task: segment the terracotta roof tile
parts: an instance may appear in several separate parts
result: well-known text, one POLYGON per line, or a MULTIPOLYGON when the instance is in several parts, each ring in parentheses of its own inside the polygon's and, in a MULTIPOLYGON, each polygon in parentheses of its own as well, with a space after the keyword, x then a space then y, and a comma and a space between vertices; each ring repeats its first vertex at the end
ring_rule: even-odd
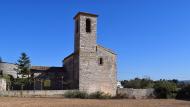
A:
POLYGON ((50 69, 50 67, 44 66, 32 66, 31 69, 34 70, 46 70, 50 69))

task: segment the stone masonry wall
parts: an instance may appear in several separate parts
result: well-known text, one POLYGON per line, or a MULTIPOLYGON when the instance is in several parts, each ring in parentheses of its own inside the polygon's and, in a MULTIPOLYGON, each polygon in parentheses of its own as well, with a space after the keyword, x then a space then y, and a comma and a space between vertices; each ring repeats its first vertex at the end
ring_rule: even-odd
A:
POLYGON ((90 81, 94 80, 95 82, 94 78, 95 76, 94 74, 96 71, 95 67, 96 63, 96 26, 97 18, 95 17, 91 17, 83 15, 79 15, 76 20, 78 20, 79 24, 79 32, 75 34, 75 38, 76 38, 75 42, 77 42, 74 44, 79 44, 75 46, 75 53, 77 54, 76 57, 77 58, 76 61, 78 60, 79 61, 75 63, 76 65, 75 64, 76 68, 78 65, 78 69, 76 69, 79 73, 79 90, 89 92, 89 93, 94 92, 97 90, 92 88, 95 84, 90 81), (86 32, 86 20, 87 18, 91 20, 91 31, 90 33, 86 32), (77 56, 78 54, 78 58, 77 56))
POLYGON ((75 20, 78 20, 79 24, 79 32, 77 33, 75 33, 75 43, 76 41, 75 45, 76 43, 75 48, 75 52, 78 51, 80 52, 78 53, 83 52, 95 52, 96 46, 96 37, 97 27, 96 29, 97 23, 97 19, 98 18, 94 17, 85 16, 82 15, 80 16, 75 20), (86 32, 86 19, 90 19, 91 21, 91 31, 90 33, 86 32))
POLYGON ((6 91, 6 87, 7 83, 6 85, 6 80, 2 78, 0 78, 0 91, 6 91))
POLYGON ((74 66, 75 60, 73 59, 77 59, 74 57, 76 57, 73 53, 72 55, 65 59, 64 62, 64 66, 66 73, 67 78, 66 78, 70 84, 70 88, 73 89, 78 89, 78 76, 76 70, 75 70, 77 66, 74 66))
POLYGON ((153 98, 154 96, 154 89, 139 89, 125 88, 118 88, 117 93, 120 94, 126 94, 127 97, 133 99, 142 99, 153 98))
POLYGON ((116 55, 108 51, 104 48, 100 46, 97 46, 97 55, 96 59, 97 63, 96 72, 96 79, 98 84, 95 85, 99 85, 100 89, 100 91, 103 91, 107 93, 112 93, 114 95, 116 94, 117 86, 117 76, 116 59, 116 55), (103 63, 101 66, 99 63, 99 59, 101 58, 103 59, 103 63))
POLYGON ((63 97, 64 93, 65 93, 69 91, 76 91, 74 90, 25 90, 23 91, 0 91, 0 96, 4 96, 17 97, 63 97))
POLYGON ((17 73, 15 69, 17 69, 17 65, 9 63, 0 63, 0 70, 4 71, 3 72, 3 74, 7 74, 12 75, 15 79, 17 77, 17 73))

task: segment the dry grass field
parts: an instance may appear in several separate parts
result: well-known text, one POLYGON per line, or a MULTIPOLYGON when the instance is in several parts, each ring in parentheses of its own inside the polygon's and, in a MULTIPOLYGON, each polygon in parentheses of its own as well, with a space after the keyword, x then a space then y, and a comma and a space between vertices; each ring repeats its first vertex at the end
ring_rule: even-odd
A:
POLYGON ((159 100, 155 99, 149 100, 127 100, 129 99, 121 100, 89 100, 75 99, 71 99, 53 98, 17 98, 5 97, 1 97, 0 100, 0 107, 190 107, 190 101, 171 100, 159 100))

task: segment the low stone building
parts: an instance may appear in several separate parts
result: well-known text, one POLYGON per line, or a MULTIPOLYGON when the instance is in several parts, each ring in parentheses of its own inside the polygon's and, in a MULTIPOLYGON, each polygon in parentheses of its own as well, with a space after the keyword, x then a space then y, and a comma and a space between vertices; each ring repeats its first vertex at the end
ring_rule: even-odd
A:
POLYGON ((0 75, 10 75, 14 77, 15 78, 17 78, 17 75, 16 70, 18 66, 16 64, 4 62, 0 62, 0 75))
MULTIPOLYGON (((44 80, 50 79, 51 83, 52 89, 64 89, 62 85, 68 89, 77 89, 81 91, 85 91, 90 93, 98 91, 102 91, 106 93, 111 93, 109 94, 114 95, 116 94, 117 86, 117 73, 116 58, 116 54, 112 51, 111 50, 97 44, 97 19, 98 15, 88 13, 80 12, 74 17, 75 24, 74 43, 74 51, 68 57, 64 58, 63 63, 63 67, 53 67, 39 66, 35 66, 31 67, 31 72, 33 75, 35 79, 44 80), (53 76, 53 78, 49 77, 53 76)), ((15 77, 16 73, 14 74, 12 70, 17 66, 13 64, 8 67, 3 68, 3 73, 7 73, 10 72, 9 74, 13 75, 15 77), (15 67, 11 68, 10 67, 14 65, 14 66, 15 67)), ((2 69, 1 66, 0 69, 2 69)))
POLYGON ((36 90, 58 90, 69 89, 68 84, 66 81, 66 76, 67 76, 64 71, 64 67, 54 67, 38 66, 32 66, 30 72, 31 70, 32 78, 34 78, 34 86, 36 87, 32 87, 36 90))

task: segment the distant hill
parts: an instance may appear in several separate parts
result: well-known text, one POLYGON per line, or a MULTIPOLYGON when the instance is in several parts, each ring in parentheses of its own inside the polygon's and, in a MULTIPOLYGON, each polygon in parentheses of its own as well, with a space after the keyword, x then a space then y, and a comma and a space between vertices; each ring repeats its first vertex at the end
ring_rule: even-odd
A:
POLYGON ((184 82, 186 84, 190 84, 190 80, 184 80, 179 82, 184 82))

